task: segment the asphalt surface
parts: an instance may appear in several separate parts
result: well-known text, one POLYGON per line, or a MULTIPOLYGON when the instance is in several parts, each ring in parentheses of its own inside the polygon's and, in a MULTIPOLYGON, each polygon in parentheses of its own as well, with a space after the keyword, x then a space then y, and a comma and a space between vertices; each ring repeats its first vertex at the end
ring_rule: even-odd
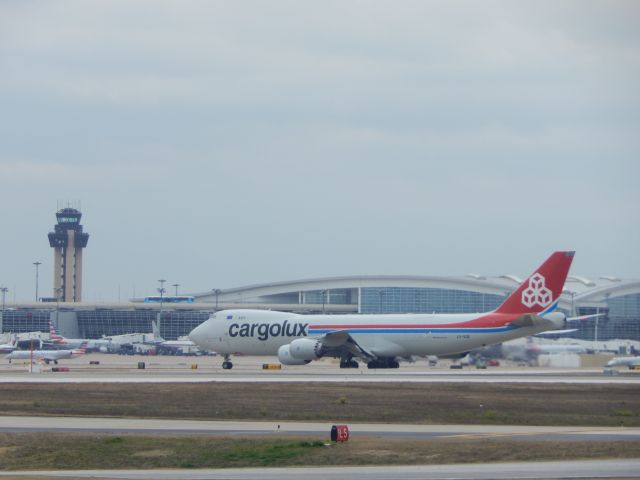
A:
MULTIPOLYGON (((29 373, 26 362, 9 363, 0 359, 0 383, 113 383, 250 382, 406 382, 435 383, 439 382, 625 384, 640 385, 640 373, 619 369, 607 374, 600 368, 562 369, 519 367, 511 365, 479 370, 469 366, 459 370, 449 370, 449 362, 441 362, 435 367, 428 366, 424 360, 393 370, 369 370, 365 368, 342 370, 333 361, 322 361, 299 367, 284 367, 280 370, 262 370, 262 364, 277 362, 273 357, 234 357, 234 370, 222 370, 220 357, 137 357, 97 354, 91 354, 77 359, 61 361, 59 365, 69 367, 68 372, 52 372, 53 365, 41 365, 41 373, 29 373), (138 369, 138 362, 145 362, 145 369, 138 369)), ((471 479, 640 478, 640 460, 537 462, 429 466, 248 469, 63 471, 0 472, 0 476, 78 477, 132 479, 255 479, 268 480, 345 478, 349 480, 372 479, 471 479)), ((329 435, 331 424, 313 423, 283 423, 278 426, 272 422, 227 422, 85 418, 80 421, 66 417, 0 417, 0 432, 79 432, 173 434, 266 435, 329 435)), ((415 438, 497 438, 514 440, 597 441, 640 441, 640 428, 536 427, 448 425, 440 426, 369 424, 350 424, 351 435, 415 438)))
MULTIPOLYGON (((326 435, 328 440, 332 424, 328 423, 318 423, 290 422, 278 424, 274 422, 176 420, 71 417, 48 417, 0 416, 0 432, 67 432, 171 434, 259 435, 264 436, 293 435, 326 435)), ((509 426, 475 425, 416 425, 394 424, 349 424, 351 436, 367 436, 421 439, 444 438, 495 438, 521 440, 587 441, 640 441, 640 428, 602 427, 509 426)))
POLYGON ((97 470, 63 471, 1 472, 0 476, 45 476, 53 478, 64 477, 127 479, 138 480, 163 480, 167 479, 184 480, 208 479, 215 480, 296 480, 303 478, 307 480, 325 480, 331 478, 349 480, 442 480, 457 479, 461 480, 508 479, 582 479, 605 478, 640 478, 640 460, 599 460, 597 461, 582 461, 476 464, 424 466, 369 467, 280 468, 157 470, 97 470))
POLYGON ((233 370, 222 370, 220 357, 202 357, 124 356, 108 354, 91 354, 74 359, 61 360, 57 367, 68 367, 69 371, 61 372, 51 371, 56 365, 40 365, 40 373, 28 373, 28 362, 19 361, 9 364, 7 360, 0 359, 0 383, 93 383, 98 382, 121 383, 156 383, 163 382, 178 383, 201 382, 315 382, 324 383, 379 382, 428 383, 448 382, 475 383, 562 383, 585 384, 640 384, 640 371, 629 371, 623 368, 612 370, 615 374, 605 374, 603 368, 558 369, 509 366, 492 367, 480 370, 473 367, 456 370, 448 369, 451 362, 442 361, 435 367, 430 367, 424 359, 414 363, 402 363, 400 369, 372 370, 362 366, 357 369, 340 369, 335 361, 327 359, 302 366, 286 366, 273 370, 263 370, 263 364, 278 364, 274 357, 235 357, 233 370), (145 369, 137 368, 140 362, 144 363, 145 369), (100 362, 96 366, 89 362, 100 362))

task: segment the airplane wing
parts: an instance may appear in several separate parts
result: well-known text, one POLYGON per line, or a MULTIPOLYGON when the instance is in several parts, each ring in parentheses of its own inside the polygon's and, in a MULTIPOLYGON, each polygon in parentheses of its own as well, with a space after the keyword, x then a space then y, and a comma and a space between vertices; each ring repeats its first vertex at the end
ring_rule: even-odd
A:
POLYGON ((334 355, 337 356, 342 357, 341 353, 346 352, 356 357, 360 357, 369 360, 375 359, 376 356, 359 345, 357 341, 350 335, 348 331, 342 330, 335 330, 337 331, 330 332, 317 339, 328 350, 334 355))

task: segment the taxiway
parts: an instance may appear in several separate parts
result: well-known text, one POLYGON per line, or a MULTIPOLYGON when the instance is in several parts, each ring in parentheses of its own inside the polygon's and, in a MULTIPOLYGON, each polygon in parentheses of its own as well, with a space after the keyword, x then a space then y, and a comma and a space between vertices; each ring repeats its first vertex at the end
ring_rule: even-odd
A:
MULTIPOLYGON (((188 420, 99 418, 91 417, 52 417, 0 416, 0 432, 101 433, 121 434, 126 433, 149 434, 167 434, 249 435, 271 436, 294 435, 298 436, 313 435, 329 436, 332 423, 298 422, 214 421, 188 420)), ((445 438, 496 438, 518 440, 590 441, 640 441, 640 428, 602 427, 517 426, 491 425, 421 425, 399 424, 355 424, 349 424, 351 436, 368 436, 422 439, 445 438)))
POLYGON ((275 363, 274 357, 235 357, 233 370, 223 370, 219 357, 193 357, 127 356, 103 354, 91 354, 80 358, 60 362, 56 367, 68 367, 68 371, 54 372, 54 364, 39 366, 40 373, 28 373, 28 362, 0 362, 0 383, 95 383, 139 383, 240 382, 330 382, 337 383, 364 382, 368 383, 377 382, 430 383, 445 382, 475 383, 563 383, 586 384, 640 384, 640 371, 632 372, 624 369, 612 370, 606 375, 602 368, 559 369, 511 366, 492 367, 482 370, 469 367, 459 370, 449 370, 449 362, 442 362, 436 367, 429 366, 424 360, 413 363, 403 363, 399 369, 371 370, 361 366, 357 369, 340 369, 336 362, 329 360, 319 361, 305 366, 283 366, 279 369, 265 370, 262 365, 275 363))

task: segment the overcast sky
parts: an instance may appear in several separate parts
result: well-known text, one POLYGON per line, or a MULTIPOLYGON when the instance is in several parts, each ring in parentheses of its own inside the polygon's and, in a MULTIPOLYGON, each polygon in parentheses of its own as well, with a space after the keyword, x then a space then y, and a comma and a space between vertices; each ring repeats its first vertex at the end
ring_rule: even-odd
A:
POLYGON ((40 261, 40 295, 51 295, 53 254, 47 239, 59 201, 80 201, 89 242, 84 254, 84 300, 107 301, 154 293, 160 277, 188 292, 314 277, 370 274, 463 275, 467 273, 527 275, 555 249, 577 250, 572 274, 640 278, 640 3, 632 1, 260 1, 4 1, 0 2, 0 167, 2 216, 0 282, 9 288, 8 300, 30 300, 35 294, 35 260, 40 261))

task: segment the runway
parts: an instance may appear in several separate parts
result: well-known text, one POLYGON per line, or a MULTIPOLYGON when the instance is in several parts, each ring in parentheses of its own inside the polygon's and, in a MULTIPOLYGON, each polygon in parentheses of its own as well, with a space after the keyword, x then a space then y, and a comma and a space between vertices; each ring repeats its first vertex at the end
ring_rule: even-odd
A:
MULTIPOLYGON (((395 370, 370 370, 366 368, 341 370, 335 362, 323 361, 300 367, 284 367, 280 370, 262 370, 262 364, 276 361, 271 357, 234 357, 234 370, 222 370, 220 357, 138 357, 92 354, 75 360, 61 361, 59 366, 70 367, 67 372, 52 372, 53 365, 43 365, 41 373, 29 373, 26 363, 0 363, 0 383, 189 383, 193 382, 328 383, 508 383, 627 384, 640 385, 640 374, 620 369, 615 375, 606 375, 601 368, 563 369, 520 367, 511 365, 483 370, 467 367, 461 370, 450 370, 446 361, 433 368, 424 361, 403 365, 395 370), (144 369, 138 369, 138 362, 144 362, 144 369)), ((26 476, 147 479, 297 479, 302 477, 313 480, 331 477, 357 480, 366 479, 389 479, 582 478, 640 478, 640 460, 614 460, 608 461, 535 462, 428 466, 246 469, 65 471, 27 472, 1 472, 0 476, 26 476)), ((69 432, 166 435, 285 436, 318 436, 328 439, 331 423, 281 423, 267 422, 223 422, 180 420, 52 417, 0 417, 0 432, 69 432)), ((538 440, 571 441, 640 441, 640 428, 550 427, 465 425, 426 425, 348 424, 353 438, 366 436, 417 439, 497 439, 516 442, 538 440)))
POLYGON ((405 383, 554 383, 589 384, 640 384, 640 373, 621 369, 614 371, 614 375, 604 373, 602 368, 588 368, 566 369, 509 366, 492 367, 482 371, 468 366, 460 370, 448 369, 450 362, 444 361, 435 367, 428 366, 425 360, 414 363, 403 363, 399 369, 371 370, 361 366, 357 369, 340 369, 335 361, 329 360, 318 361, 306 366, 286 366, 273 370, 263 370, 262 366, 277 361, 272 357, 235 357, 233 370, 222 370, 220 357, 166 357, 124 356, 104 354, 91 354, 72 360, 62 360, 58 366, 68 367, 69 371, 61 372, 51 371, 55 365, 41 365, 41 373, 28 373, 28 362, 0 363, 0 383, 154 383, 249 382, 272 383, 285 382, 354 383, 390 382, 405 383), (137 368, 139 363, 144 363, 144 369, 137 368))
MULTIPOLYGON (((280 422, 228 421, 134 419, 82 417, 48 417, 0 416, 0 432, 103 433, 121 434, 126 433, 161 435, 182 434, 235 435, 257 435, 261 436, 306 435, 323 436, 328 439, 332 424, 312 422, 280 422)), ((515 426, 493 425, 424 425, 355 423, 348 425, 352 436, 366 436, 423 439, 446 438, 490 438, 511 439, 515 441, 547 440, 562 441, 640 441, 640 428, 602 427, 515 426)))
POLYGON ((334 467, 223 469, 143 470, 92 470, 56 471, 0 472, 0 476, 21 476, 28 477, 43 476, 56 478, 61 477, 125 479, 138 480, 257 480, 297 480, 301 478, 308 480, 324 480, 331 478, 350 480, 443 480, 457 479, 461 480, 508 479, 582 479, 605 478, 640 478, 640 460, 608 460, 545 462, 531 462, 418 466, 368 467, 334 467))

